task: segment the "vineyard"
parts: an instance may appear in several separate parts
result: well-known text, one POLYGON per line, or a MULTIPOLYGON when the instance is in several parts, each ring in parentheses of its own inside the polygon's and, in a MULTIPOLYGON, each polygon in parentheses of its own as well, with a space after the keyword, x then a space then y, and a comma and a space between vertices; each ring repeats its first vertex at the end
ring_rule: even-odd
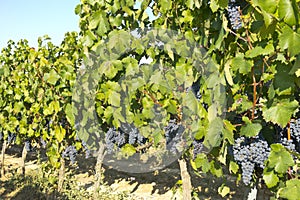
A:
POLYGON ((81 0, 74 13, 79 16, 79 32, 67 32, 61 45, 54 45, 48 35, 38 38, 38 48, 30 47, 26 38, 17 42, 10 40, 0 53, 0 105, 1 183, 0 199, 171 199, 279 199, 300 200, 300 112, 299 108, 300 94, 300 0, 160 0, 156 1, 144 0, 137 1, 129 0, 114 1, 110 0, 81 0), (23 196, 13 195, 9 192, 17 189, 16 185, 33 188, 37 195, 29 197, 30 189, 23 196), (155 197, 156 191, 150 191, 149 197, 137 188, 155 189, 161 194, 155 197), (127 182, 123 188, 115 183, 121 178, 127 182))

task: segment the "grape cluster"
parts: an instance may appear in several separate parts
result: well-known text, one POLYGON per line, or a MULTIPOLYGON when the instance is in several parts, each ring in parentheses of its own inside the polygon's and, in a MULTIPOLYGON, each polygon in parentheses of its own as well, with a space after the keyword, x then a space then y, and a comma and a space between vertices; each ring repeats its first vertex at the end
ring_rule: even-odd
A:
POLYGON ((264 162, 268 157, 270 152, 270 148, 267 142, 261 137, 258 136, 254 138, 249 138, 241 137, 236 139, 234 144, 233 147, 233 154, 234 158, 242 167, 242 175, 243 181, 246 185, 250 185, 251 179, 255 166, 257 166, 263 169, 264 167, 264 162))
POLYGON ((121 126, 121 131, 127 134, 125 135, 128 135, 128 143, 134 145, 132 144, 138 143, 140 145, 145 144, 146 140, 146 138, 141 135, 138 129, 133 125, 132 124, 122 123, 121 126))
POLYGON ((63 157, 64 159, 68 157, 69 157, 69 158, 71 162, 71 164, 74 164, 76 160, 77 152, 76 147, 74 146, 69 146, 63 151, 62 155, 62 159, 63 157))
POLYGON ((171 153, 176 154, 178 153, 178 145, 180 145, 180 141, 182 140, 182 135, 184 131, 184 127, 181 125, 179 125, 177 124, 175 118, 174 120, 170 120, 167 126, 164 128, 165 132, 166 141, 167 151, 168 149, 171 153))
POLYGON ((290 122, 290 132, 292 137, 299 143, 300 143, 300 118, 296 119, 290 122))
POLYGON ((203 140, 195 140, 192 142, 193 148, 193 159, 195 159, 199 153, 200 154, 203 150, 204 146, 203 145, 203 140))
POLYGON ((10 144, 11 144, 15 142, 16 138, 16 134, 12 133, 11 133, 9 134, 8 135, 7 141, 9 145, 10 144))
POLYGON ((3 138, 3 134, 4 133, 0 132, 0 140, 4 139, 3 138))
POLYGON ((288 129, 288 127, 283 128, 279 127, 277 127, 277 129, 279 133, 278 137, 276 137, 277 143, 281 144, 288 149, 295 152, 297 151, 300 152, 300 145, 299 147, 300 141, 300 119, 296 119, 298 120, 292 120, 290 123, 290 136, 291 136, 290 140, 287 139, 288 129))
POLYGON ((191 87, 191 89, 193 92, 197 100, 200 100, 202 97, 202 95, 200 91, 200 80, 199 80, 195 82, 194 82, 191 87))
POLYGON ((147 139, 142 135, 141 135, 139 131, 134 125, 130 124, 122 123, 120 128, 118 130, 114 127, 109 129, 106 134, 105 140, 107 151, 109 154, 113 152, 115 148, 116 145, 118 147, 116 148, 121 148, 123 145, 127 143, 132 145, 139 144, 137 145, 142 145, 146 143, 147 139))
POLYGON ((32 148, 31 144, 29 140, 26 140, 25 143, 25 148, 27 152, 28 152, 32 150, 32 148))
POLYGON ((293 140, 289 140, 286 138, 280 138, 280 142, 278 142, 288 149, 292 151, 295 151, 296 150, 295 145, 293 142, 293 140))
POLYGON ((234 30, 238 30, 238 29, 242 28, 242 22, 239 10, 239 6, 237 5, 236 0, 230 0, 228 4, 228 12, 229 20, 231 25, 234 30))
POLYGON ((91 151, 88 147, 85 141, 82 141, 82 145, 85 152, 85 157, 86 159, 90 157, 91 153, 91 151))
POLYGON ((126 140, 124 132, 123 132, 116 130, 116 128, 112 127, 114 128, 109 128, 109 129, 106 134, 105 140, 107 151, 108 154, 112 153, 114 149, 115 145, 115 143, 118 147, 119 148, 126 143, 126 140))
POLYGON ((40 136, 40 141, 42 148, 44 148, 45 149, 47 145, 46 141, 41 137, 40 136))
MULTIPOLYGON (((192 90, 193 93, 198 101, 200 101, 202 97, 202 95, 200 91, 200 79, 197 80, 197 81, 193 83, 191 87, 187 89, 187 91, 192 90)), ((208 105, 206 103, 202 103, 202 106, 205 107, 203 108, 207 110, 208 109, 208 105)))
POLYGON ((59 124, 60 125, 64 128, 66 128, 70 125, 69 124, 66 118, 64 117, 60 119, 59 124))

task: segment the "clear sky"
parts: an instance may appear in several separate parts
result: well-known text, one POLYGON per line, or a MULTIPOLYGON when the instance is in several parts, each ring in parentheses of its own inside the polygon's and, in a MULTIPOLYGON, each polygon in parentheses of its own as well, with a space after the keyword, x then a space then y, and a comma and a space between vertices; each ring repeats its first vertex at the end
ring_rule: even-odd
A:
POLYGON ((21 39, 27 39, 32 47, 36 47, 38 37, 46 34, 50 36, 54 44, 59 45, 63 38, 65 33, 69 31, 79 31, 79 18, 74 11, 76 5, 80 3, 80 0, 0 0, 0 49, 6 46, 8 40, 11 39, 18 42, 21 39))

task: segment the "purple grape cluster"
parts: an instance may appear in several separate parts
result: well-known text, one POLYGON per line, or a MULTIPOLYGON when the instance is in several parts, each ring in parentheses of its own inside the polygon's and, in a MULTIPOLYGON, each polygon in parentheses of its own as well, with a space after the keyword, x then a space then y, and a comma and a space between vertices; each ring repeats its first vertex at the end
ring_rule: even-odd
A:
POLYGON ((16 138, 16 134, 12 133, 11 133, 9 134, 8 135, 7 141, 9 145, 10 144, 11 144, 15 142, 16 138))
POLYGON ((191 87, 190 89, 192 90, 197 100, 200 100, 202 97, 202 95, 200 91, 200 81, 199 80, 195 82, 194 82, 191 87))
POLYGON ((112 153, 115 149, 116 148, 120 149, 121 147, 127 143, 133 145, 137 145, 135 144, 141 145, 145 144, 147 140, 143 135, 141 135, 139 131, 134 125, 130 124, 122 123, 120 128, 117 130, 115 127, 109 128, 105 136, 105 140, 107 151, 108 154, 112 153))
POLYGON ((105 139, 106 146, 107 150, 107 153, 110 154, 114 151, 115 147, 116 144, 118 148, 119 148, 126 143, 126 140, 124 132, 116 130, 116 128, 112 127, 114 128, 109 128, 109 129, 106 134, 105 139))
MULTIPOLYGON (((200 101, 202 97, 202 95, 200 91, 200 79, 197 80, 197 81, 192 84, 192 86, 187 89, 187 93, 189 90, 193 90, 192 91, 198 101, 200 101)), ((203 108, 207 110, 208 109, 208 105, 206 103, 202 103, 202 106, 205 107, 203 108)))
POLYGON ((28 140, 26 140, 24 146, 25 144, 25 148, 27 152, 31 151, 32 149, 31 142, 28 140))
POLYGON ((62 156, 62 158, 66 159, 68 157, 71 162, 71 164, 74 164, 76 160, 77 152, 76 147, 74 146, 69 146, 63 151, 62 156))
POLYGON ((267 142, 261 137, 257 136, 258 137, 250 138, 240 137, 236 139, 234 144, 233 147, 233 152, 234 160, 238 162, 242 167, 242 178, 245 185, 249 185, 250 184, 255 166, 257 166, 263 169, 264 167, 264 163, 267 159, 270 153, 270 148, 267 142))
POLYGON ((128 135, 128 143, 133 145, 137 143, 137 144, 141 145, 145 144, 146 140, 146 138, 142 135, 140 133, 138 129, 132 124, 122 123, 120 128, 123 133, 124 131, 125 135, 128 135))
POLYGON ((300 143, 300 118, 296 119, 290 122, 290 129, 291 137, 295 139, 296 141, 296 142, 300 143))
POLYGON ((3 138, 3 134, 4 133, 0 132, 0 140, 4 139, 3 138))
POLYGON ((184 131, 184 127, 182 126, 183 125, 177 124, 175 119, 171 120, 170 120, 167 126, 164 128, 165 132, 166 141, 167 151, 168 149, 171 153, 176 154, 178 153, 178 145, 180 145, 180 141, 182 140, 182 135, 184 131))
POLYGON ((229 20, 231 25, 234 30, 238 30, 238 29, 242 28, 242 22, 239 10, 239 6, 237 5, 236 0, 230 0, 228 4, 228 12, 229 20))
POLYGON ((203 144, 203 141, 201 140, 195 140, 192 142, 193 148, 193 159, 195 159, 199 153, 200 155, 201 151, 202 153, 204 148, 203 144))
POLYGON ((292 151, 296 151, 296 148, 294 147, 296 147, 294 143, 293 144, 293 140, 288 140, 288 139, 284 137, 285 138, 280 138, 279 144, 280 143, 281 144, 288 149, 292 151))
POLYGON ((44 148, 45 149, 47 145, 46 141, 41 137, 40 136, 40 141, 42 148, 44 148))
POLYGON ((290 123, 290 136, 291 136, 290 140, 287 139, 287 135, 288 127, 283 128, 279 127, 277 127, 279 134, 277 138, 276 137, 277 143, 281 144, 288 149, 295 152, 297 151, 300 152, 300 119, 295 119, 297 120, 292 120, 290 123))
POLYGON ((86 159, 90 157, 91 155, 91 151, 88 147, 85 141, 82 141, 82 145, 85 153, 85 157, 86 159))

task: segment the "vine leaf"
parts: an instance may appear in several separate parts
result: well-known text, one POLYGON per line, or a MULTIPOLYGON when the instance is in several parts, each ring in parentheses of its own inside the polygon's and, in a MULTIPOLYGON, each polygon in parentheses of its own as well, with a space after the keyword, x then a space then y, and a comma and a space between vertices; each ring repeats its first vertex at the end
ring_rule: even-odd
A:
POLYGON ((258 135, 258 134, 262 128, 262 125, 257 123, 249 123, 247 124, 241 128, 241 133, 239 134, 244 135, 246 135, 244 136, 250 137, 258 135))
POLYGON ((71 126, 74 126, 75 124, 75 117, 73 113, 73 108, 71 104, 70 103, 66 105, 65 109, 66 117, 71 126))
POLYGON ((291 54, 291 56, 293 56, 300 53, 300 47, 299 49, 300 43, 300 34, 297 34, 299 33, 293 31, 290 27, 286 26, 282 29, 282 33, 279 37, 279 47, 283 49, 288 49, 288 50, 291 54))
POLYGON ((298 77, 300 76, 300 55, 298 55, 296 60, 291 70, 288 74, 291 75, 296 74, 297 78, 298 77))
POLYGON ((267 171, 269 172, 265 172, 263 176, 263 178, 265 182, 268 187, 268 188, 272 188, 272 187, 276 186, 279 181, 279 179, 277 175, 273 173, 275 172, 273 171, 267 171))
POLYGON ((300 189, 300 180, 298 179, 291 179, 286 182, 286 187, 285 187, 280 190, 279 191, 279 196, 283 198, 290 199, 299 199, 300 189))
POLYGON ((272 13, 271 14, 275 13, 276 9, 277 9, 278 1, 279 0, 254 0, 253 2, 254 4, 259 6, 261 8, 268 13, 272 13))
POLYGON ((253 58, 261 55, 266 55, 270 54, 274 52, 274 48, 273 44, 269 43, 271 44, 266 45, 264 48, 260 46, 257 46, 252 49, 248 50, 245 55, 245 57, 249 58, 253 58))
POLYGON ((54 69, 53 69, 49 72, 51 73, 45 73, 44 78, 44 80, 53 85, 55 85, 57 81, 60 77, 54 69))
POLYGON ((294 112, 297 110, 298 106, 298 102, 295 100, 290 102, 288 99, 284 99, 280 102, 278 102, 273 105, 269 108, 264 108, 263 111, 263 116, 265 120, 269 122, 270 121, 274 123, 278 124, 282 127, 284 127, 289 121, 294 112))
POLYGON ((65 137, 66 131, 65 129, 60 126, 58 126, 56 127, 54 133, 55 131, 55 135, 56 137, 58 142, 62 142, 65 137))
POLYGON ((280 173, 284 173, 287 171, 288 167, 293 166, 294 162, 292 157, 286 149, 280 144, 272 144, 271 147, 272 150, 268 159, 268 167, 273 168, 274 168, 276 172, 280 173))
POLYGON ((210 148, 215 147, 219 145, 220 145, 221 141, 221 134, 224 128, 223 125, 223 120, 217 117, 211 121, 208 130, 207 134, 206 134, 204 142, 203 142, 206 147, 210 148))
MULTIPOLYGON (((235 58, 233 58, 231 62, 232 70, 237 71, 235 70, 239 70, 240 73, 244 75, 249 74, 251 72, 251 68, 253 65, 253 61, 247 60, 245 59, 243 54, 239 53, 240 54, 237 54, 235 58)), ((247 51, 246 54, 247 56, 247 51)), ((257 52, 260 53, 262 52, 257 52)))
POLYGON ((296 25, 297 22, 296 17, 296 13, 294 9, 293 8, 292 1, 288 0, 279 0, 278 9, 278 13, 280 18, 284 20, 287 24, 291 26, 296 25))

